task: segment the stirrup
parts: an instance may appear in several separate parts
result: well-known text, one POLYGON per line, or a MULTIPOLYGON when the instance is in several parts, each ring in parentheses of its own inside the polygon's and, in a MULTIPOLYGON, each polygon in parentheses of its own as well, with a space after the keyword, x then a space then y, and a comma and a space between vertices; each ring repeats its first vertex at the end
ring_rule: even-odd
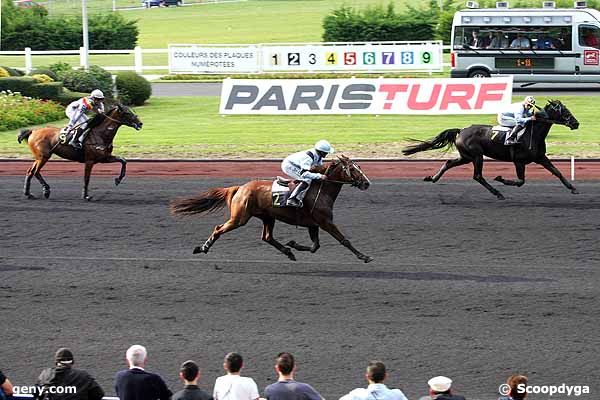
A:
POLYGON ((83 148, 82 143, 76 140, 71 142, 68 144, 77 149, 81 149, 83 148))
POLYGON ((288 206, 297 208, 301 208, 303 206, 303 202, 295 198, 289 198, 286 202, 286 206, 288 206))

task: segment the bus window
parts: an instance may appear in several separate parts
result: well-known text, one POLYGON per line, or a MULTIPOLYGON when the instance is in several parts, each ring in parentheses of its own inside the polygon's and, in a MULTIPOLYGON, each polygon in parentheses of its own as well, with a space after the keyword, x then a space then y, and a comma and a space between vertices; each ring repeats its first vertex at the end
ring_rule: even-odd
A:
MULTIPOLYGON (((526 50, 530 49, 541 50, 556 50, 569 51, 573 48, 571 39, 572 31, 571 27, 545 26, 529 26, 525 27, 494 26, 468 27, 456 26, 454 32, 454 49, 457 50, 463 49, 465 45, 475 49, 483 49, 496 50, 505 49, 526 50)), ((598 28, 595 28, 598 35, 598 28)))
POLYGON ((592 47, 600 49, 600 30, 598 27, 590 25, 581 25, 579 28, 579 44, 582 46, 592 47))

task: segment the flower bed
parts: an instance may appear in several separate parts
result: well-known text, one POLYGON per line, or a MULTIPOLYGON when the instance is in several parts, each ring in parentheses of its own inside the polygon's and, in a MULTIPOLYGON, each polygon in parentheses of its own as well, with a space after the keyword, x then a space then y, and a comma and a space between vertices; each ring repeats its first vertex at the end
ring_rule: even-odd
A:
POLYGON ((63 107, 55 102, 33 99, 25 97, 18 93, 2 91, 0 94, 0 131, 25 127, 27 126, 40 124, 65 118, 63 107))

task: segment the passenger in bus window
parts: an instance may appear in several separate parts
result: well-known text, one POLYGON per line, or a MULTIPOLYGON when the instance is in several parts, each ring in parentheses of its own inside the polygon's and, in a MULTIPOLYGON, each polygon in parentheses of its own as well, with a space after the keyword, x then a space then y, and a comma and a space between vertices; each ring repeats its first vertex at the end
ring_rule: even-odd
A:
POLYGON ((489 48, 492 41, 494 37, 493 32, 494 31, 489 31, 486 35, 481 38, 480 43, 480 47, 484 49, 485 49, 489 48))
POLYGON ((509 47, 509 43, 508 38, 505 37, 503 33, 503 32, 498 31, 500 32, 496 32, 489 46, 487 47, 490 49, 500 49, 507 48, 509 47))
POLYGON ((589 47, 600 48, 600 41, 597 35, 599 31, 598 29, 585 28, 581 28, 581 32, 583 40, 582 41, 580 40, 584 45, 589 47))
POLYGON ((479 36, 479 32, 477 30, 473 30, 472 32, 472 36, 469 41, 468 43, 470 47, 476 48, 480 48, 481 46, 481 40, 479 36))
POLYGON ((565 28, 561 28, 560 32, 556 38, 555 41, 555 47, 561 50, 571 50, 571 35, 569 31, 565 28))
POLYGON ((514 39, 510 45, 511 50, 512 49, 530 49, 531 47, 531 43, 529 39, 520 32, 516 34, 518 36, 514 39))
POLYGON ((541 33, 538 37, 536 44, 536 49, 548 50, 552 49, 556 49, 556 47, 553 42, 552 38, 551 38, 545 33, 541 33))

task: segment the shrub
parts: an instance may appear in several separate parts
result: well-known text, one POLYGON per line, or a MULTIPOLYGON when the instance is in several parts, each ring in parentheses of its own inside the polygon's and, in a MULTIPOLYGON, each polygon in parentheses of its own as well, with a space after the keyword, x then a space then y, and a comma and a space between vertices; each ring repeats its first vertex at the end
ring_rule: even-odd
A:
POLYGON ((49 82, 47 83, 39 83, 33 85, 30 91, 30 96, 40 99, 54 100, 58 100, 63 91, 63 87, 61 82, 49 82))
POLYGON ((4 91, 0 93, 0 131, 25 127, 31 125, 40 124, 64 118, 64 112, 63 107, 58 104, 51 101, 47 101, 27 98, 19 94, 4 91))
POLYGON ((49 76, 45 74, 34 74, 30 76, 39 83, 50 83, 55 81, 49 76))
POLYGON ((11 76, 7 70, 1 67, 0 68, 0 78, 7 77, 11 76))
POLYGON ((54 80, 62 80, 63 76, 67 73, 73 70, 72 66, 68 63, 64 62, 59 62, 52 64, 47 68, 50 70, 58 77, 54 80))
POLYGON ((58 81, 60 80, 56 73, 49 68, 46 68, 42 67, 40 68, 36 68, 29 73, 29 75, 33 77, 35 75, 45 75, 52 79, 52 81, 58 81))
POLYGON ((112 74, 100 67, 101 66, 93 65, 89 67, 88 73, 94 77, 98 82, 98 86, 97 88, 103 91, 104 95, 109 98, 113 98, 113 81, 112 74))
POLYGON ((111 74, 97 66, 91 66, 89 72, 82 70, 72 70, 64 73, 62 77, 63 85, 70 90, 80 92, 84 92, 89 93, 95 89, 100 89, 104 93, 106 97, 112 98, 112 89, 113 83, 111 74))
POLYGON ((118 94, 118 100, 127 105, 143 105, 147 99, 151 96, 151 85, 145 78, 131 71, 129 72, 123 72, 118 74, 116 80, 116 86, 118 94))
POLYGON ((9 67, 3 66, 2 68, 5 70, 9 73, 9 76, 16 76, 16 77, 26 75, 21 70, 9 67))
POLYGON ((32 86, 37 83, 33 78, 29 77, 8 77, 4 78, 0 78, 0 91, 9 91, 13 93, 20 93, 25 96, 30 96, 32 86))
POLYGON ((88 96, 89 96, 89 93, 78 92, 74 92, 67 89, 64 89, 57 99, 63 106, 66 106, 72 102, 78 100, 83 97, 88 96))

